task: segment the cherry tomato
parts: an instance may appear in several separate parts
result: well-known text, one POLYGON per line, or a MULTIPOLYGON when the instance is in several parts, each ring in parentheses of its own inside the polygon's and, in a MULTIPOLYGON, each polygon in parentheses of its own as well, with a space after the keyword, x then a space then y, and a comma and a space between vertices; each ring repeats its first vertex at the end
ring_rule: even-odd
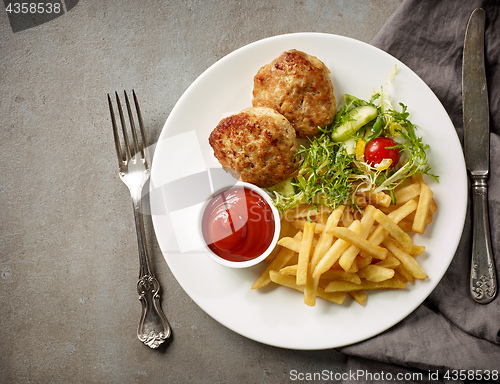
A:
POLYGON ((392 139, 387 137, 379 137, 372 140, 366 145, 364 154, 365 160, 370 165, 374 166, 378 164, 385 159, 391 159, 392 161, 390 168, 394 167, 399 161, 400 157, 400 152, 398 148, 389 148, 398 144, 392 139))

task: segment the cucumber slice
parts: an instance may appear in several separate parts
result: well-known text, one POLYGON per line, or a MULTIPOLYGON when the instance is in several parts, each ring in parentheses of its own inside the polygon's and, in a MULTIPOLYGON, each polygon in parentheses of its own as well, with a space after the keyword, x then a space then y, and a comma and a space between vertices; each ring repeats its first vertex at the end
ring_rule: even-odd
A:
POLYGON ((286 197, 294 196, 295 192, 295 188, 292 184, 293 178, 289 178, 284 180, 273 186, 268 188, 269 191, 273 192, 277 192, 281 194, 286 197))
POLYGON ((377 108, 373 106, 368 105, 354 108, 348 112, 353 120, 351 120, 338 126, 332 134, 332 140, 336 142, 340 142, 345 141, 350 138, 362 127, 377 117, 378 113, 377 108))

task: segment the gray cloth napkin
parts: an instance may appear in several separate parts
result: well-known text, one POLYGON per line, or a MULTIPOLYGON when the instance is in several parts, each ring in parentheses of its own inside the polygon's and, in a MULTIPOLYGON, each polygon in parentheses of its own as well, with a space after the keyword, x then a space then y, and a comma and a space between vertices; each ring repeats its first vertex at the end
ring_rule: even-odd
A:
MULTIPOLYGON (((471 299, 468 288, 470 268, 471 240, 471 205, 469 200, 466 223, 458 249, 447 273, 429 298, 413 313, 400 323, 382 334, 363 342, 339 349, 349 355, 348 372, 380 373, 378 377, 347 377, 344 383, 357 382, 383 382, 380 372, 398 374, 416 372, 424 375, 414 381, 437 383, 436 371, 443 382, 464 382, 459 370, 474 370, 471 374, 465 377, 466 382, 482 381, 479 370, 500 370, 500 295, 488 305, 477 304, 471 299)), ((444 105, 452 120, 462 143, 463 135, 461 83, 463 44, 468 19, 474 9, 480 7, 486 10, 486 26, 485 41, 491 128, 490 141, 489 212, 493 249, 496 260, 496 271, 500 272, 500 38, 500 1, 424 0, 406 0, 388 20, 371 43, 396 57, 412 69, 427 83, 444 105)), ((499 376, 490 376, 489 381, 500 381, 499 376)))

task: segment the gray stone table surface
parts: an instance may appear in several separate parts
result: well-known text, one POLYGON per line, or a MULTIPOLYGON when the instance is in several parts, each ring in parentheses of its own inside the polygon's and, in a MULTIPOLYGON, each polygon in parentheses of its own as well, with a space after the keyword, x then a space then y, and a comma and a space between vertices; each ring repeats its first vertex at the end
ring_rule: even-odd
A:
POLYGON ((342 372, 347 358, 336 350, 316 351, 287 350, 264 345, 238 335, 212 319, 193 302, 172 275, 155 240, 150 217, 146 217, 146 228, 150 237, 149 247, 154 269, 163 287, 162 304, 173 329, 174 337, 166 348, 151 350, 139 342, 136 335, 140 306, 135 285, 138 274, 137 246, 129 194, 118 177, 106 93, 131 88, 138 92, 151 144, 157 140, 164 123, 179 97, 202 72, 223 56, 251 42, 274 35, 295 32, 321 32, 339 34, 369 42, 402 0, 268 0, 234 1, 229 0, 107 1, 65 0, 59 17, 45 22, 34 17, 26 24, 0 8, 0 199, 2 215, 0 225, 0 383, 286 383, 291 381, 290 371, 307 372, 326 370, 342 372))

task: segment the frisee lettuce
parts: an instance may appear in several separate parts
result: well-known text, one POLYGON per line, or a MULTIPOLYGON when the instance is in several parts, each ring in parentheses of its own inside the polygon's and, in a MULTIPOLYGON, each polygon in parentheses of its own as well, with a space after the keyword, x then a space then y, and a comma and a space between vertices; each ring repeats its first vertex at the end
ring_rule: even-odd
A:
POLYGON ((324 133, 311 139, 308 146, 302 146, 297 154, 302 159, 296 176, 290 181, 294 187, 296 193, 291 196, 285 196, 278 192, 274 191, 275 205, 282 211, 292 208, 305 203, 316 205, 325 205, 333 208, 348 201, 351 197, 351 184, 361 172, 360 168, 353 166, 354 156, 347 154, 344 144, 333 142, 329 133, 324 133))

